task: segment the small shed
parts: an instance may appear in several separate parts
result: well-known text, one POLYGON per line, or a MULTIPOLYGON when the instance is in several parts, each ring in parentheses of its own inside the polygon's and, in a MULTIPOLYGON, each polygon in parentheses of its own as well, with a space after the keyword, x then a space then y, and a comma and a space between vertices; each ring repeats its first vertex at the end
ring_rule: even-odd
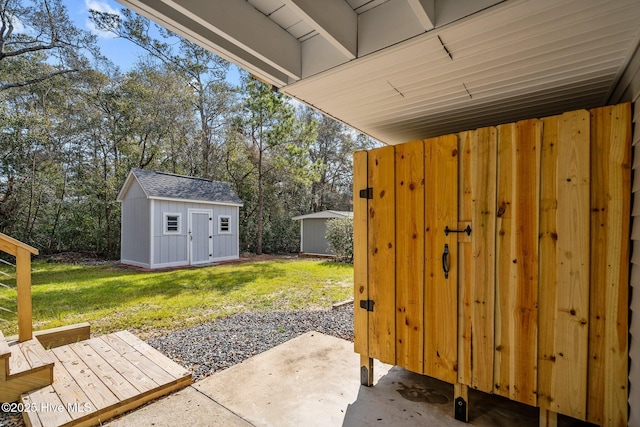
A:
POLYGON ((152 269, 202 264, 239 258, 239 209, 243 203, 227 182, 217 181, 148 170, 132 169, 127 178, 117 198, 122 205, 121 232, 121 263, 152 269))
POLYGON ((300 221, 300 252, 305 254, 322 255, 336 255, 329 247, 325 236, 327 227, 327 221, 331 219, 344 218, 353 218, 353 212, 328 210, 294 217, 291 219, 300 221))

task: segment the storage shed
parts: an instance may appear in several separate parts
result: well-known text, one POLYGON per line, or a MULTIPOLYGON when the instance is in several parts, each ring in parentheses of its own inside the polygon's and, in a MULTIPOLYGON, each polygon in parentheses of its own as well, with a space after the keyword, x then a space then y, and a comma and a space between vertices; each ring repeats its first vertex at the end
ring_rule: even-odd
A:
POLYGON ((291 219, 300 221, 300 252, 305 254, 322 255, 336 255, 329 247, 326 237, 327 221, 340 218, 353 218, 353 212, 338 211, 330 210, 323 211, 294 217, 291 219))
POLYGON ((239 255, 239 209, 243 203, 228 183, 162 172, 133 169, 129 174, 117 198, 118 202, 122 203, 121 238, 121 263, 152 269, 179 266, 204 264, 219 261, 237 259, 239 255))

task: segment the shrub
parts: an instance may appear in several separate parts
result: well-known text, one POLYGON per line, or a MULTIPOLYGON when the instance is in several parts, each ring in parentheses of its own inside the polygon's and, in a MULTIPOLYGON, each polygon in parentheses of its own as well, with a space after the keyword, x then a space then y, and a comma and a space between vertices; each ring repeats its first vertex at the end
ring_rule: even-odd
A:
POLYGON ((353 263, 353 218, 340 218, 327 221, 327 227, 325 236, 327 240, 330 251, 331 249, 336 255, 336 260, 340 262, 353 263))

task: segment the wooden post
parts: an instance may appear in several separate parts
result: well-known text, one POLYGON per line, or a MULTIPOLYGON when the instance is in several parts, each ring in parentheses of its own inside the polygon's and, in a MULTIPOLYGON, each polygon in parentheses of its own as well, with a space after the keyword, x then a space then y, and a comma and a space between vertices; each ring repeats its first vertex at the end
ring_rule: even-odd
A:
POLYGON ((454 383, 454 403, 455 407, 454 411, 455 419, 467 423, 469 420, 469 411, 468 386, 460 383, 454 383))
POLYGON ((360 355, 361 375, 361 384, 365 386, 369 387, 373 385, 373 359, 368 357, 364 355, 360 355))
POLYGON ((18 247, 16 253, 16 272, 17 294, 18 328, 19 331, 18 338, 21 343, 32 339, 32 310, 31 287, 31 252, 24 248, 18 247))
POLYGON ((557 413, 540 407, 540 424, 539 422, 540 427, 557 427, 558 423, 557 420, 557 413))

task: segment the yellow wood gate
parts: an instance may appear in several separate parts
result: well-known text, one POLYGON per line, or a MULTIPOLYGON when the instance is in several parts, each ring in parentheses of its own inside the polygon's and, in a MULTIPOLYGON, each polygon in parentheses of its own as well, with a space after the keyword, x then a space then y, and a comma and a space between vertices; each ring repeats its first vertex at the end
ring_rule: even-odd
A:
POLYGON ((457 418, 467 420, 467 386, 541 408, 547 420, 560 413, 602 425, 627 425, 627 334, 630 195, 630 105, 624 104, 587 111, 581 110, 542 119, 533 119, 355 153, 354 160, 354 239, 355 351, 362 355, 362 384, 372 385, 372 358, 455 384, 457 418))

